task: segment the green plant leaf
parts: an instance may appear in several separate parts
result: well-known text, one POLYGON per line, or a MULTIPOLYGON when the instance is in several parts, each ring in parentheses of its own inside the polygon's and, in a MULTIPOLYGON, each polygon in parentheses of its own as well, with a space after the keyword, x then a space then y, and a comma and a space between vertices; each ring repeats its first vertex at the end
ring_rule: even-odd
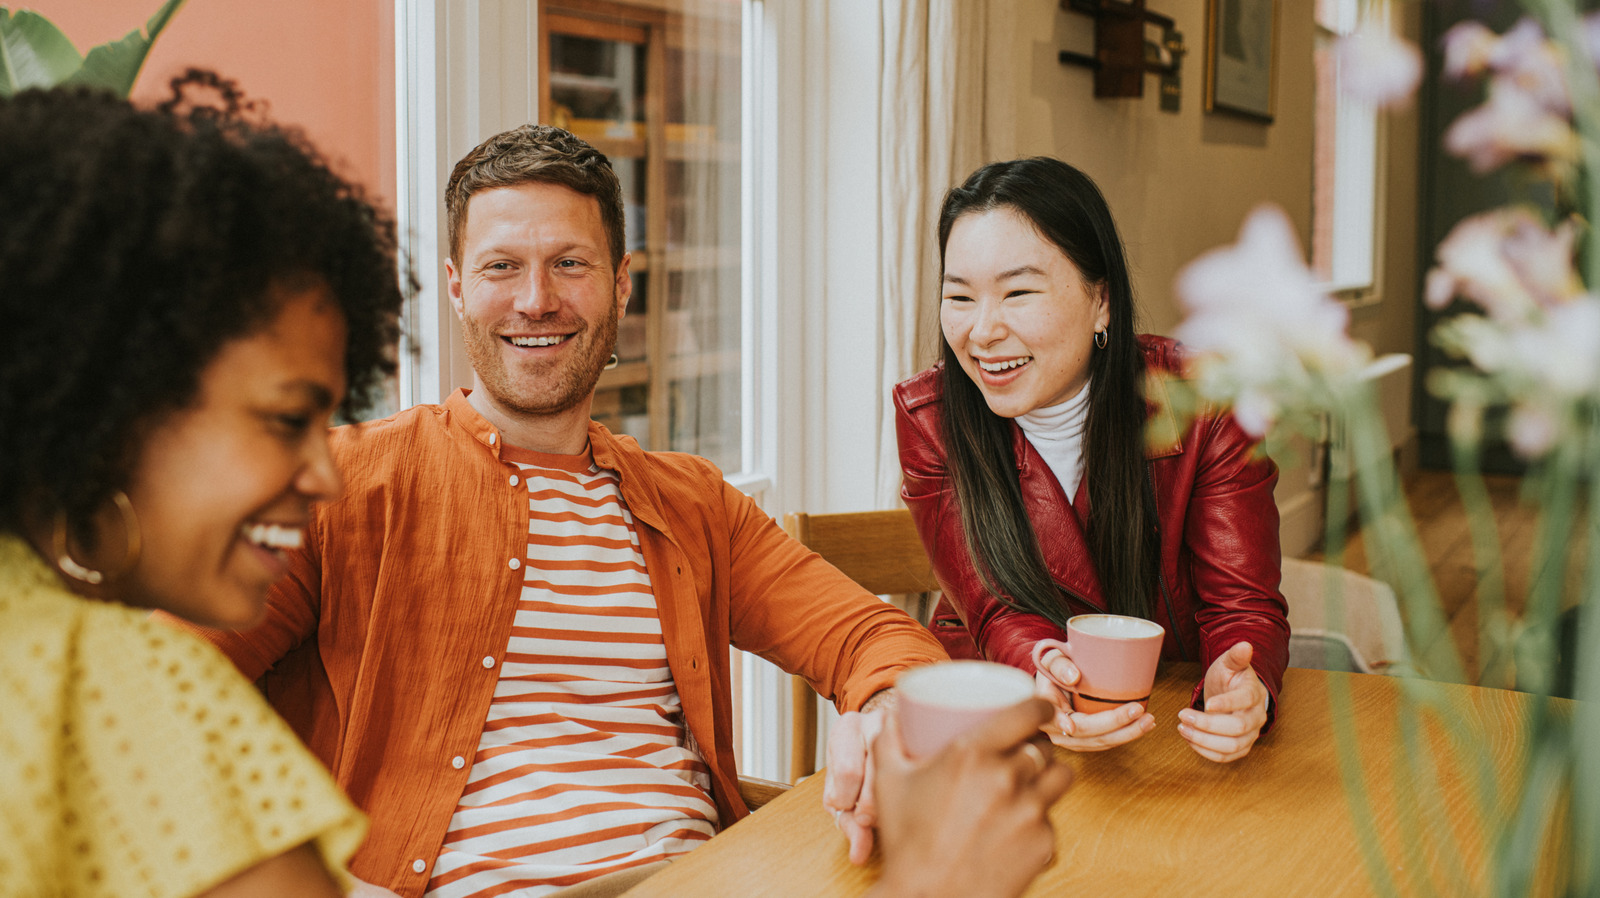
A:
POLYGON ((61 82, 79 68, 83 60, 72 42, 50 21, 28 9, 12 13, 0 7, 0 96, 7 96, 30 87, 49 87, 61 82))
POLYGON ((130 32, 121 39, 91 48, 80 67, 68 77, 65 83, 105 88, 121 96, 128 95, 153 43, 185 0, 168 0, 147 22, 143 33, 137 30, 130 32))
POLYGON ((147 21, 145 29, 149 39, 152 43, 168 23, 171 18, 187 0, 168 0, 147 21))

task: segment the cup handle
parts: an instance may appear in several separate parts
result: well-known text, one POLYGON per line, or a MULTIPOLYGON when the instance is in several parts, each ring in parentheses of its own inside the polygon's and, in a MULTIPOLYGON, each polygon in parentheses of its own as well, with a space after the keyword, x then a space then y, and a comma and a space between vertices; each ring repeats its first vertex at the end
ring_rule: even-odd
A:
POLYGON ((1056 680, 1041 663, 1044 655, 1051 650, 1058 650, 1070 661, 1072 660, 1070 643, 1065 641, 1047 638, 1036 641, 1032 650, 1032 663, 1037 671, 1044 674, 1050 682, 1065 693, 1076 695, 1078 690, 1076 686, 1065 685, 1056 680))

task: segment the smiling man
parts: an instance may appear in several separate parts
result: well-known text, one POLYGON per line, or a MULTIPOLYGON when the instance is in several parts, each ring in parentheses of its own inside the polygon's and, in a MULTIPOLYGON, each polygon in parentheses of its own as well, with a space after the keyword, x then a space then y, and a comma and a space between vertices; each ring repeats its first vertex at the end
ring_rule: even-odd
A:
MULTIPOLYGON (((630 255, 621 251, 620 223, 605 222, 597 196, 583 191, 582 178, 558 179, 480 187, 460 209, 452 203, 452 258, 446 260, 450 298, 463 327, 465 344, 478 386, 467 400, 515 446, 571 455, 582 451, 587 442, 589 413, 595 386, 615 347, 618 322, 631 296, 630 255)), ((452 185, 452 195, 470 189, 465 177, 452 185)))
MULTIPOLYGON (((374 423, 334 431, 333 446, 348 485, 342 499, 319 505, 288 576, 274 591, 265 625, 245 634, 209 634, 252 679, 264 676, 269 697, 373 821, 371 836, 351 864, 356 875, 406 896, 542 895, 599 877, 626 878, 691 848, 747 813, 736 787, 729 644, 755 652, 804 677, 843 711, 860 710, 905 668, 944 657, 926 631, 791 540, 709 462, 686 454, 647 452, 589 419, 591 401, 631 295, 620 183, 603 154, 559 128, 526 126, 492 137, 458 163, 447 186, 449 292, 475 373, 474 388, 374 423)), ((841 727, 830 749, 833 769, 860 769, 866 725, 841 727)))

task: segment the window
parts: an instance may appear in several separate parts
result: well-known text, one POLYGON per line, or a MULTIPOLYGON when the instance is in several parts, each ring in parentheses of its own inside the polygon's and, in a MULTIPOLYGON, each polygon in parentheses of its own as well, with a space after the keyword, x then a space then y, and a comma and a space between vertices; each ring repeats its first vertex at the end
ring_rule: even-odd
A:
MULTIPOLYGON (((1354 31, 1360 19, 1362 0, 1316 0, 1314 157, 1312 267, 1327 289, 1338 292, 1363 292, 1373 286, 1377 183, 1377 116, 1374 106, 1351 99, 1341 91, 1341 73, 1332 46, 1341 37, 1354 31)), ((1387 2, 1368 2, 1365 15, 1390 22, 1387 2)))
POLYGON ((631 5, 593 0, 545 0, 540 6, 540 120, 572 131, 609 156, 623 184, 634 293, 618 332, 618 366, 602 374, 592 416, 613 431, 634 436, 646 449, 684 451, 707 457, 730 473, 748 470, 743 450, 741 243, 741 3, 707 0, 631 5))

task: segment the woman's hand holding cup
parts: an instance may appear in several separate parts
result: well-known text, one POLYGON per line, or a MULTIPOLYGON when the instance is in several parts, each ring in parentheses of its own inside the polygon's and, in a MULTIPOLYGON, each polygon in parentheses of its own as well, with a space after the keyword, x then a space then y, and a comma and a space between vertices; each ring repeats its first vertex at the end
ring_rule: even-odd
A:
POLYGON ((1108 710, 1080 713, 1073 708, 1072 695, 1080 677, 1079 669, 1066 657, 1063 642, 1045 639, 1036 644, 1034 651, 1036 671, 1036 694, 1050 703, 1055 710, 1053 722, 1042 729, 1054 744, 1073 751, 1101 751, 1131 742, 1154 729, 1155 721, 1139 702, 1129 702, 1108 710))
MULTIPOLYGON (((1010 898, 1023 892, 1037 873, 1052 861, 1056 838, 1047 812, 1072 782, 1072 771, 1041 746, 1038 729, 1050 714, 1044 703, 1025 697, 1022 702, 996 711, 928 756, 919 758, 902 737, 903 715, 886 725, 874 744, 874 763, 880 799, 878 826, 883 852, 883 876, 869 894, 872 898, 913 895, 935 898, 1010 898)), ((933 730, 923 725, 924 736, 933 730)))
POLYGON ((1119 615, 1093 614, 1073 617, 1067 623, 1068 640, 1040 639, 1033 647, 1032 658, 1036 671, 1036 691, 1056 708, 1055 729, 1045 728, 1053 743, 1074 751, 1100 751, 1133 741, 1153 729, 1156 721, 1145 709, 1150 693, 1165 631, 1152 621, 1119 615))

